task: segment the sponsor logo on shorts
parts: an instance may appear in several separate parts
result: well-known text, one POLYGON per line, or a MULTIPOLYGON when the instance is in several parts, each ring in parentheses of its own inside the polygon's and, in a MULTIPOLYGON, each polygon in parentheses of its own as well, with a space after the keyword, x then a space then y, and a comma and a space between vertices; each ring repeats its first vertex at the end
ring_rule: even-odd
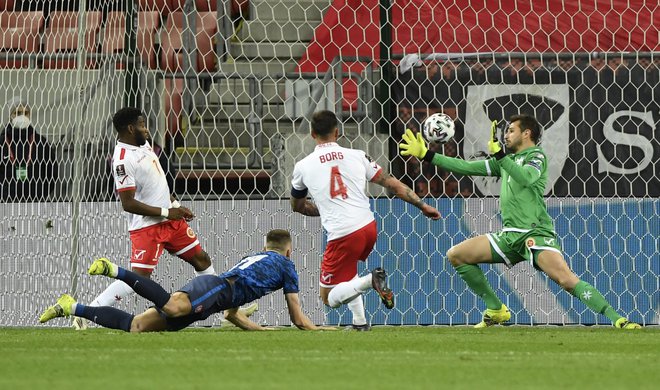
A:
POLYGON ((199 313, 203 311, 204 308, 203 305, 200 305, 196 307, 194 311, 195 313, 199 313))
POLYGON ((135 250, 133 255, 134 259, 138 261, 142 261, 144 259, 144 255, 146 252, 146 250, 135 250))
POLYGON ((186 232, 188 236, 188 237, 193 238, 195 237, 195 234, 193 230, 191 229, 193 228, 188 227, 186 232))
POLYGON ((529 238, 526 242, 526 244, 528 247, 532 247, 536 244, 534 239, 533 238, 529 238))

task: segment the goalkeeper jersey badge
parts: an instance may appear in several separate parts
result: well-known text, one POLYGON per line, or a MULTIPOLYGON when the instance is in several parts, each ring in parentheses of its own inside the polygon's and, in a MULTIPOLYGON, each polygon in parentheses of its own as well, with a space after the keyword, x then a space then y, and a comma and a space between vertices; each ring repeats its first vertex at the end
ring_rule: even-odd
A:
POLYGON ((28 179, 28 170, 26 166, 18 166, 16 169, 16 179, 20 181, 24 181, 28 179))
POLYGON ((530 248, 535 246, 536 244, 534 239, 532 238, 528 238, 530 239, 527 239, 526 243, 527 247, 529 247, 530 248))

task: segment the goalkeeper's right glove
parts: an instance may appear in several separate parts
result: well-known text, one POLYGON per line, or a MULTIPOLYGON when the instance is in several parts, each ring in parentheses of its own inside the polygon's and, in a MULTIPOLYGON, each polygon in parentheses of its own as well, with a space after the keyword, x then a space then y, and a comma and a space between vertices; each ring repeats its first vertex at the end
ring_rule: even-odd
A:
MULTIPOLYGON (((502 146, 497 138, 497 134, 498 124, 497 120, 493 120, 491 124, 491 138, 488 142, 488 149, 490 154, 499 160, 506 156, 506 154, 503 149, 502 146)), ((502 122, 503 126, 507 122, 502 122)))
POLYGON ((403 156, 414 156, 420 159, 427 161, 431 161, 435 153, 428 150, 426 143, 419 132, 415 135, 410 129, 406 129, 406 132, 402 136, 403 142, 399 144, 400 154, 403 156))

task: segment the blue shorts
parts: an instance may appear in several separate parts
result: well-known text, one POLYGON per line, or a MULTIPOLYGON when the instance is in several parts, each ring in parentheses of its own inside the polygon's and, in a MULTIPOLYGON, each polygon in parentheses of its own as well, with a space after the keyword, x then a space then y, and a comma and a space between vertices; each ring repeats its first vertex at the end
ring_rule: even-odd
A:
POLYGON ((194 278, 187 284, 177 291, 188 294, 192 307, 192 312, 185 316, 173 318, 171 317, 165 317, 168 331, 177 331, 187 327, 194 322, 206 319, 211 315, 233 307, 232 302, 233 296, 232 287, 226 279, 213 275, 203 275, 194 278))

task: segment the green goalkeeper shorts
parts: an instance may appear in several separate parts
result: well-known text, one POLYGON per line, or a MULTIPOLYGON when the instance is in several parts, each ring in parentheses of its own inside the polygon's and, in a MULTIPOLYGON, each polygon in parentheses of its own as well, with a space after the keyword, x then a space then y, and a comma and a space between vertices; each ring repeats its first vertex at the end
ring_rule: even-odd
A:
POLYGON ((537 230, 531 230, 526 232, 514 231, 504 231, 496 233, 490 233, 486 235, 490 243, 492 257, 494 263, 505 263, 509 268, 520 262, 530 260, 532 261, 534 267, 538 269, 536 262, 539 253, 545 250, 549 250, 562 253, 561 247, 556 234, 537 230))

